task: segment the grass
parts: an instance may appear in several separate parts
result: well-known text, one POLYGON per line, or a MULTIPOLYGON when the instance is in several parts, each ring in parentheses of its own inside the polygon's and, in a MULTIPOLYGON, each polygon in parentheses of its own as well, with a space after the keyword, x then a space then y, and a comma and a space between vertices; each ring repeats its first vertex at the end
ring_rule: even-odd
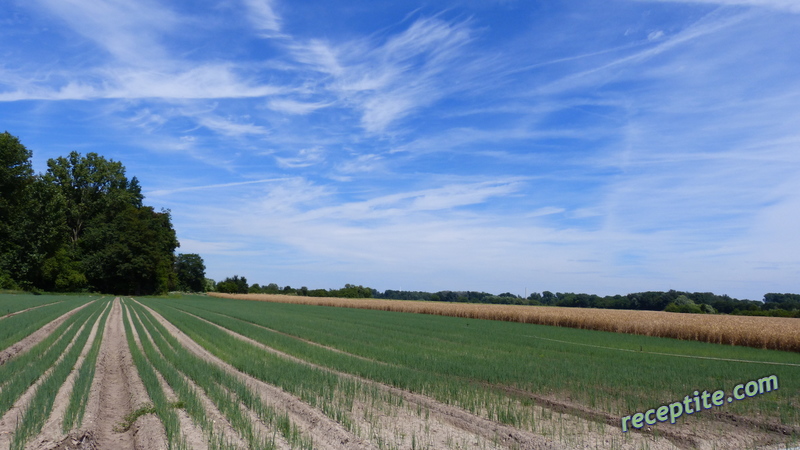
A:
MULTIPOLYGON (((509 406, 508 398, 525 399, 502 389, 507 386, 536 397, 569 398, 573 402, 620 417, 681 399, 695 390, 730 390, 737 384, 774 374, 781 380, 781 389, 770 394, 724 406, 723 411, 796 426, 800 421, 800 371, 798 367, 700 358, 718 358, 800 364, 800 354, 652 337, 528 324, 354 309, 216 299, 198 296, 166 302, 155 300, 147 302, 167 314, 175 315, 158 304, 169 305, 192 313, 270 346, 310 362, 435 397, 442 402, 457 404, 473 412, 489 414, 492 418, 517 426, 526 421, 525 408, 509 406), (304 342, 301 338, 335 348, 346 353, 339 353, 304 342)), ((187 319, 175 319, 184 321, 189 328, 203 326, 187 319)), ((706 416, 699 413, 686 421, 706 416)))
POLYGON ((146 404, 141 406, 134 411, 126 415, 121 422, 117 424, 113 427, 113 431, 119 433, 123 433, 128 431, 138 419, 140 417, 149 414, 157 414, 156 408, 151 404, 146 404))
MULTIPOLYGON (((144 404, 134 411, 126 415, 123 419, 124 420, 113 427, 113 431, 120 433, 127 432, 133 425, 139 417, 149 414, 157 414, 156 408, 151 404, 144 404)), ((185 406, 183 402, 174 402, 170 404, 173 408, 179 409, 183 409, 185 406)))

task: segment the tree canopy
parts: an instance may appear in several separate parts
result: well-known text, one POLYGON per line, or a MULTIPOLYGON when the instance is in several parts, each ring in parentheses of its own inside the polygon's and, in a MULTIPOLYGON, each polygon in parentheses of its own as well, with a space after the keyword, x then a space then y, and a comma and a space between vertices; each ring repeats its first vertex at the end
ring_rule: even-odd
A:
POLYGON ((175 271, 177 278, 177 284, 178 290, 184 291, 201 292, 206 291, 205 265, 199 254, 179 254, 176 259, 175 267, 175 271))
MULTIPOLYGON (((90 290, 111 293, 140 295, 167 292, 177 284, 175 248, 179 247, 169 210, 158 211, 144 204, 140 186, 136 177, 129 179, 122 163, 104 158, 96 153, 81 154, 74 151, 67 156, 48 160, 46 174, 34 175, 30 162, 32 154, 13 136, 6 132, 0 135, 0 251, 0 288, 38 289, 52 291, 90 290)), ((199 267, 204 268, 201 258, 199 267)))

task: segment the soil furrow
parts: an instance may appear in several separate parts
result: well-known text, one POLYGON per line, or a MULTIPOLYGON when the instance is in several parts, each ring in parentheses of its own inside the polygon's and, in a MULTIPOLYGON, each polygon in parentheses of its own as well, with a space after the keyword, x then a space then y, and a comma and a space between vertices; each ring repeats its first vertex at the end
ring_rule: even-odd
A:
POLYGON ((5 316, 0 316, 0 320, 1 320, 20 314, 36 309, 49 306, 55 305, 60 303, 63 301, 56 301, 58 302, 49 303, 28 308, 8 314, 4 315, 5 316))
POLYGON ((122 308, 119 298, 115 298, 106 326, 103 342, 101 346, 94 383, 91 390, 89 406, 94 406, 95 410, 87 408, 84 429, 93 432, 99 449, 138 450, 167 449, 164 427, 155 415, 149 414, 140 417, 127 432, 116 432, 117 427, 123 422, 124 418, 142 405, 149 403, 149 398, 134 365, 126 340, 122 317, 122 308), (92 395, 97 397, 96 407, 91 400, 92 395))
POLYGON ((86 325, 85 323, 78 329, 73 338, 53 365, 44 372, 25 392, 6 413, 0 420, 0 449, 10 448, 13 436, 13 432, 16 428, 16 424, 22 420, 29 403, 33 398, 38 388, 48 377, 71 349, 75 343, 77 337, 86 325))
POLYGON ((429 410, 436 416, 458 428, 475 434, 493 442, 497 441, 509 446, 518 446, 522 448, 537 449, 554 449, 561 448, 560 445, 535 434, 523 431, 476 415, 457 407, 443 404, 431 398, 380 383, 375 381, 338 371, 312 363, 285 353, 195 315, 183 312, 215 326, 236 338, 249 343, 286 359, 333 373, 343 377, 353 379, 365 384, 375 386, 394 395, 401 397, 406 401, 419 405, 429 410))
POLYGON ((97 336, 98 329, 102 313, 95 320, 88 339, 72 371, 57 393, 54 403, 52 411, 40 434, 31 440, 27 448, 34 450, 50 449, 60 444, 66 437, 62 430, 61 423, 69 402, 74 382, 79 370, 91 348, 97 336))
POLYGON ((296 397, 276 387, 243 373, 206 350, 155 311, 146 306, 142 305, 146 309, 188 350, 199 357, 221 367, 246 383, 248 387, 259 394, 264 402, 280 411, 286 411, 292 422, 300 428, 305 435, 312 437, 315 449, 326 450, 335 450, 346 448, 355 450, 362 449, 372 449, 376 447, 360 439, 345 429, 342 425, 328 417, 318 409, 312 407, 296 397))
POLYGON ((14 344, 0 352, 0 364, 3 364, 10 359, 28 350, 46 338, 59 326, 70 317, 93 302, 88 302, 83 305, 77 307, 45 325, 31 334, 14 344))

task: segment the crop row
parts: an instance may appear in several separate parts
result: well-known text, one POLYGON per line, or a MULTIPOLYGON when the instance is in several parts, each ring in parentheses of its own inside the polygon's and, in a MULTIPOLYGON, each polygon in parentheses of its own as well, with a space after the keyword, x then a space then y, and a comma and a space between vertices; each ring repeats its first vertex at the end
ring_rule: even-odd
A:
POLYGON ((301 399, 305 403, 316 408, 354 434, 359 434, 360 430, 353 415, 356 400, 368 403, 378 401, 384 403, 398 405, 402 400, 351 378, 339 375, 276 355, 232 336, 214 325, 175 309, 163 303, 150 300, 141 300, 145 305, 154 306, 158 313, 207 350, 239 371, 271 385, 275 386, 301 399))
POLYGON ((76 428, 82 423, 95 373, 97 361, 104 334, 105 325, 111 309, 111 302, 106 302, 105 310, 98 324, 95 338, 89 351, 79 369, 70 394, 69 402, 62 420, 62 431, 67 432, 72 429, 76 428))
POLYGON ((70 343, 80 327, 99 306, 99 303, 80 310, 64 322, 52 333, 46 338, 28 351, 0 366, 0 416, 6 413, 21 395, 43 374, 58 360, 70 343))
POLYGON ((42 296, 20 296, 14 295, 10 301, 8 297, 0 297, 0 301, 7 305, 8 311, 17 311, 49 303, 53 304, 29 310, 0 320, 0 350, 5 349, 24 338, 53 320, 73 309, 80 306, 90 300, 86 297, 66 296, 62 297, 42 296))
POLYGON ((274 449, 275 434, 271 437, 261 435, 254 427, 247 410, 253 411, 262 423, 283 436, 286 441, 295 448, 311 448, 312 444, 309 438, 303 436, 291 422, 286 414, 280 414, 266 404, 241 381, 217 366, 195 356, 182 347, 148 312, 134 302, 130 302, 131 316, 145 354, 150 362, 161 374, 176 394, 192 419, 204 429, 210 444, 214 446, 226 446, 224 437, 215 436, 211 425, 205 416, 205 412, 194 390, 186 380, 190 380, 208 397, 236 431, 242 436, 250 448, 274 449))
POLYGON ((422 301, 304 297, 266 294, 229 294, 213 293, 213 296, 272 302, 367 309, 515 322, 661 337, 742 346, 800 352, 800 330, 795 319, 788 318, 716 315, 682 314, 659 311, 640 311, 536 306, 450 303, 422 301))
MULTIPOLYGON (((474 412, 483 412, 515 426, 524 425, 526 408, 508 409, 509 399, 525 398, 525 391, 533 398, 568 398, 594 409, 618 415, 666 403, 695 390, 728 389, 742 381, 776 374, 786 387, 800 384, 799 358, 797 354, 630 335, 513 323, 362 310, 193 297, 168 301, 148 300, 149 304, 170 315, 169 305, 191 313, 279 350, 318 365, 432 396, 442 402, 456 404, 474 412), (783 363, 787 365, 705 359, 709 357, 783 363)), ((760 416, 790 424, 798 424, 800 400, 797 390, 786 389, 750 402, 740 402, 726 407, 729 412, 760 416)))
POLYGON ((107 302, 95 302, 73 315, 58 327, 52 334, 28 351, 0 366, 0 416, 6 413, 12 405, 34 386, 31 398, 15 431, 11 449, 22 449, 27 440, 40 432, 52 409, 56 395, 74 367, 84 348, 93 327, 107 302))
MULTIPOLYGON (((91 316, 83 325, 77 337, 69 349, 37 388, 33 397, 26 409, 21 421, 15 430, 14 439, 11 446, 11 450, 23 450, 27 441, 41 431, 45 422, 50 415, 57 393, 73 369, 84 348, 98 316, 102 312, 96 308, 104 305, 98 302, 96 307, 91 309, 91 316)), ((103 318, 107 317, 108 311, 107 307, 103 318)))
POLYGON ((0 296, 0 319, 22 310, 59 302, 61 299, 55 296, 41 296, 37 295, 18 294, 14 295, 8 295, 0 296))

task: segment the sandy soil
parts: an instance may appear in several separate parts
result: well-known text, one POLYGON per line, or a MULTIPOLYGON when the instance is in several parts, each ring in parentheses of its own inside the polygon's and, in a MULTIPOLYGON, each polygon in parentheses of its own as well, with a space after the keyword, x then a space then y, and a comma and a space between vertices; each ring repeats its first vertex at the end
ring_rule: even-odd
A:
POLYGON ((67 436, 62 432, 61 425, 66 409, 68 405, 74 382, 79 370, 91 348, 97 335, 98 328, 100 320, 100 315, 93 325, 88 339, 72 371, 65 382, 59 390, 56 396, 51 414, 39 435, 31 439, 27 447, 33 450, 48 449, 60 444, 67 436))
POLYGON ((153 310, 144 306, 185 348, 197 356, 219 366, 243 380, 250 388, 259 393, 264 401, 279 411, 286 411, 294 424, 298 426, 305 435, 312 437, 315 448, 323 450, 333 450, 345 448, 352 449, 371 449, 376 447, 360 439, 352 433, 348 432, 342 425, 325 416, 322 412, 305 403, 298 398, 276 387, 263 382, 240 372, 206 350, 153 310))
POLYGON ((28 308, 8 314, 1 316, 0 315, 0 320, 1 320, 32 310, 39 308, 55 305, 61 303, 61 301, 57 301, 57 302, 50 303, 33 307, 28 308))
POLYGON ((15 356, 28 350, 43 340, 53 332, 60 325, 71 316, 80 310, 88 306, 92 302, 89 302, 68 312, 57 318, 18 342, 0 352, 0 364, 4 363, 15 356))
POLYGON ((504 425, 470 413, 459 408, 442 404, 428 397, 395 388, 316 365, 276 350, 211 322, 207 321, 235 337, 285 358, 355 379, 367 384, 376 385, 388 392, 401 397, 406 401, 427 408, 432 414, 463 430, 474 433, 489 441, 522 448, 594 448, 601 447, 666 449, 681 448, 715 449, 720 448, 764 447, 784 440, 784 436, 794 431, 798 431, 798 427, 768 426, 752 421, 742 421, 735 417, 712 421, 674 425, 661 424, 657 429, 660 437, 656 437, 650 429, 622 434, 617 417, 572 403, 520 391, 519 394, 534 399, 538 405, 536 419, 540 430, 550 430, 547 440, 538 433, 532 433, 504 425))
POLYGON ((142 405, 149 403, 149 398, 134 366, 125 336, 120 300, 115 298, 106 326, 104 337, 98 357, 96 373, 91 390, 83 426, 70 438, 92 437, 95 447, 101 449, 137 450, 166 449, 166 437, 161 422, 153 415, 141 416, 127 432, 122 433, 115 431, 115 427, 122 422, 124 417, 142 405))
MULTIPOLYGON (((63 357, 68 353, 74 344, 74 338, 67 346, 63 352, 52 366, 39 377, 13 405, 0 420, 0 449, 5 449, 10 448, 13 436, 13 432, 16 428, 16 424, 22 419, 28 404, 33 398, 38 388, 44 381, 58 364, 62 361, 63 357)), ((77 331, 76 336, 78 335, 85 325, 83 325, 77 331)))
MULTIPOLYGON (((237 376, 278 411, 285 411, 303 434, 313 439, 315 448, 324 450, 393 448, 404 449, 488 449, 499 448, 540 449, 647 448, 657 450, 684 448, 714 449, 723 448, 779 448, 771 445, 792 429, 759 430, 755 423, 740 423, 736 417, 658 427, 661 437, 657 437, 650 431, 622 433, 615 417, 561 400, 522 392, 506 392, 517 398, 529 397, 536 406, 529 406, 534 421, 528 429, 514 428, 483 417, 484 412, 475 414, 427 397, 309 363, 221 327, 231 335, 285 358, 322 369, 376 388, 382 393, 379 399, 357 394, 350 412, 352 431, 291 394, 240 372, 204 349, 154 311, 145 307, 189 351, 237 376)), ((66 436, 61 433, 60 424, 75 375, 97 332, 97 321, 73 373, 58 393, 54 409, 42 433, 27 446, 31 450, 105 449, 167 449, 163 426, 153 414, 140 417, 129 431, 120 433, 114 430, 126 415, 150 401, 128 350, 122 318, 122 303, 115 299, 107 322, 83 426, 66 436)), ((214 424, 215 434, 225 434, 236 447, 247 448, 245 443, 201 390, 187 379, 205 406, 208 417, 214 424)), ((37 385, 34 385, 0 421, 0 450, 8 448, 16 420, 23 412, 37 385)), ((207 436, 198 425, 193 423, 184 410, 179 410, 182 431, 191 447, 200 450, 208 450, 207 436)), ((76 308, 25 339, 30 339, 16 354, 28 349, 49 334, 76 308)), ((266 435, 273 432, 249 411, 255 430, 266 435)), ((161 385, 171 402, 178 398, 162 378, 161 385)), ((279 450, 287 450, 291 447, 282 438, 277 441, 279 450)), ((134 328, 134 339, 141 344, 134 328)))

